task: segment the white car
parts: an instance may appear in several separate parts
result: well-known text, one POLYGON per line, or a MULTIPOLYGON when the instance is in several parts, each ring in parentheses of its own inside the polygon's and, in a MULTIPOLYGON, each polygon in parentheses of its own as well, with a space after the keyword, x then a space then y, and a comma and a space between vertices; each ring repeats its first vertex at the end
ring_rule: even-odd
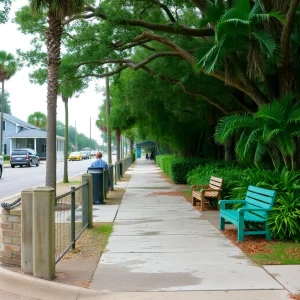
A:
POLYGON ((4 167, 3 157, 0 155, 0 177, 1 179, 4 167))

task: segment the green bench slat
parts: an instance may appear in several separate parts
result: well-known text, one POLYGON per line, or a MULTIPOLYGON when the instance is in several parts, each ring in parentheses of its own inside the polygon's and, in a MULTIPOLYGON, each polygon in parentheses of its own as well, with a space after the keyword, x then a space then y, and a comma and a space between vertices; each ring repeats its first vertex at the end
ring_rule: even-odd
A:
POLYGON ((272 205, 273 198, 269 197, 270 196, 267 196, 256 194, 252 192, 248 191, 246 195, 246 199, 249 198, 256 201, 260 202, 266 205, 272 205))
POLYGON ((276 194, 276 191, 257 187, 251 185, 248 187, 248 191, 249 191, 260 194, 268 196, 274 198, 276 194))

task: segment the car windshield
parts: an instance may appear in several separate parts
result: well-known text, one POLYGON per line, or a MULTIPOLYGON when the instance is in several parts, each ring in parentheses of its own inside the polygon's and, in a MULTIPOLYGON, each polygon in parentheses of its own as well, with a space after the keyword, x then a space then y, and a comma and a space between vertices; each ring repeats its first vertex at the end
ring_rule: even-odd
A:
POLYGON ((25 150, 14 150, 13 152, 12 150, 12 155, 26 155, 27 153, 27 151, 25 150))

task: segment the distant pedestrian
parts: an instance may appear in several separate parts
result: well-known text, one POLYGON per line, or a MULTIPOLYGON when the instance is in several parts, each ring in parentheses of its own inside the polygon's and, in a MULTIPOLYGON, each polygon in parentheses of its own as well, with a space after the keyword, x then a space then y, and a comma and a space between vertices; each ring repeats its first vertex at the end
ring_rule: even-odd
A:
POLYGON ((152 151, 150 155, 150 160, 154 160, 154 152, 152 151))
POLYGON ((148 153, 146 153, 146 158, 148 161, 149 158, 148 153))

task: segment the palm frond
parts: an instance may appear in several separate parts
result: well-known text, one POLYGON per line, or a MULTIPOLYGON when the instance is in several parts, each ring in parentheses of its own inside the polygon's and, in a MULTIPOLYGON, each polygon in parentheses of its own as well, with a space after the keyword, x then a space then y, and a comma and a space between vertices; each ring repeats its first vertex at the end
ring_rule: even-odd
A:
POLYGON ((258 141, 255 151, 254 156, 254 162, 256 165, 260 162, 267 151, 267 149, 266 144, 262 143, 263 142, 258 141))
POLYGON ((234 134, 247 128, 257 128, 257 124, 260 122, 254 122, 253 116, 250 114, 247 114, 243 115, 234 115, 221 118, 219 122, 216 127, 215 138, 216 142, 223 144, 234 134))
POLYGON ((262 53, 266 54, 268 56, 274 55, 273 54, 276 48, 276 42, 274 37, 269 33, 265 31, 256 31, 251 33, 251 36, 259 42, 262 53))

